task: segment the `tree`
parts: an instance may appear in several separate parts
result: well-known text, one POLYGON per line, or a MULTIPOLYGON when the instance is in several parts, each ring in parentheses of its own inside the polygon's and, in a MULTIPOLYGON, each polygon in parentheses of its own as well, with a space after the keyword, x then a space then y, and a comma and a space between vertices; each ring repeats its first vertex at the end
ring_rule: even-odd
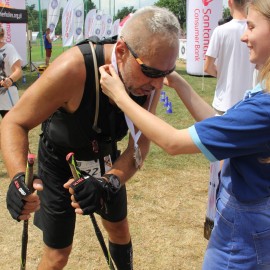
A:
POLYGON ((231 15, 230 10, 227 6, 227 8, 223 8, 223 18, 226 19, 230 17, 231 15))
POLYGON ((127 16, 128 14, 133 13, 137 10, 132 6, 130 7, 124 7, 120 10, 118 10, 116 15, 115 15, 113 19, 114 19, 114 21, 118 19, 120 19, 120 20, 127 16))
POLYGON ((168 9, 173 13, 175 14, 175 15, 178 19, 182 29, 185 30, 186 28, 186 1, 184 0, 159 0, 153 5, 160 7, 164 7, 168 9))

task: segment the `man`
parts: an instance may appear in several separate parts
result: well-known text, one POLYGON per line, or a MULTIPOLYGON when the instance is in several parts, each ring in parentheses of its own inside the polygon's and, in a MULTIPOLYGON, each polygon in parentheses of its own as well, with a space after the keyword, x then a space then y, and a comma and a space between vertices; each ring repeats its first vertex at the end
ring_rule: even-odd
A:
POLYGON ((46 55, 45 62, 46 66, 48 66, 50 61, 52 50, 52 41, 50 37, 50 28, 47 28, 45 34, 43 35, 45 51, 46 51, 46 55))
MULTIPOLYGON (((75 211, 81 214, 88 214, 95 211, 102 216, 102 222, 109 235, 109 251, 118 269, 132 269, 132 247, 127 218, 127 204, 125 183, 140 167, 149 149, 149 141, 143 136, 114 104, 97 87, 97 96, 95 83, 99 83, 99 79, 95 80, 95 70, 90 46, 87 42, 74 47, 65 52, 56 59, 43 74, 25 93, 1 126, 3 133, 3 155, 8 172, 12 180, 7 196, 8 209, 16 220, 27 220, 31 213, 42 207, 35 215, 35 224, 43 230, 43 237, 45 244, 44 252, 38 269, 63 269, 67 262, 72 246, 75 222, 75 215, 68 190, 70 183, 66 183, 71 174, 65 158, 70 151, 74 152, 80 169, 89 173, 93 173, 95 177, 86 175, 81 185, 71 185, 75 193, 76 203, 72 202, 74 208, 79 204, 82 211, 75 211), (18 210, 21 201, 10 194, 18 194, 13 177, 20 172, 25 172, 26 159, 28 148, 28 132, 43 121, 38 160, 40 179, 34 181, 34 189, 42 190, 41 179, 43 183, 43 191, 23 197, 24 207, 18 210), (116 143, 126 135, 128 125, 131 130, 127 149, 119 156, 116 143), (113 162, 113 166, 109 168, 108 156, 113 162), (120 178, 121 186, 119 191, 118 180, 120 178)), ((127 89, 135 101, 153 113, 158 103, 164 77, 174 70, 179 47, 178 37, 180 28, 177 18, 166 9, 154 7, 141 8, 126 22, 115 44, 95 45, 98 66, 113 63, 127 89)), ((22 183, 20 174, 16 181, 22 183)))
POLYGON ((249 0, 228 0, 228 7, 229 5, 231 15, 233 19, 226 23, 217 27, 212 34, 206 55, 204 67, 204 71, 217 78, 217 84, 212 105, 218 114, 222 114, 243 98, 245 91, 252 88, 252 82, 254 67, 254 65, 249 62, 249 50, 240 39, 246 28, 246 5, 249 0), (241 79, 245 77, 245 81, 241 79))

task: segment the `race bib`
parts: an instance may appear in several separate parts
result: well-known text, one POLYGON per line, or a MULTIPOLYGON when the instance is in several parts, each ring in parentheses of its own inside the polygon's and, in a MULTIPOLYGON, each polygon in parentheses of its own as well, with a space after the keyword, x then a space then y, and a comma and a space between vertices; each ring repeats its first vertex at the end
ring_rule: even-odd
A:
MULTIPOLYGON (((101 177, 101 168, 99 160, 93 160, 87 161, 81 160, 83 161, 77 160, 77 164, 78 168, 82 171, 84 171, 90 175, 91 175, 95 177, 101 177)), ((104 162, 105 172, 109 171, 112 167, 111 155, 108 155, 104 157, 104 162)))
POLYGON ((84 171, 90 175, 94 176, 95 177, 101 177, 101 170, 99 160, 83 161, 81 161, 77 160, 77 164, 80 170, 83 171, 84 171))

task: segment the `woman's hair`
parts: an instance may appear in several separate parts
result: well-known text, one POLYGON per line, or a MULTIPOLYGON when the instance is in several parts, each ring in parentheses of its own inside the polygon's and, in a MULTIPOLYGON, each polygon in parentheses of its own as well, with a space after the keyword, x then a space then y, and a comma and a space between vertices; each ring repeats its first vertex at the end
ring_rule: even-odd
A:
MULTIPOLYGON (((251 0, 249 6, 263 15, 269 23, 269 30, 270 28, 270 0, 251 0)), ((265 81, 265 85, 268 92, 270 92, 270 57, 269 57, 264 65, 260 68, 259 77, 259 81, 265 81)))
POLYGON ((161 8, 156 6, 146 6, 136 11, 126 22, 123 27, 119 36, 123 36, 132 46, 136 52, 140 52, 140 54, 147 55, 149 51, 150 42, 152 38, 156 37, 160 39, 163 38, 167 40, 167 46, 170 47, 174 45, 177 40, 177 43, 179 38, 180 32, 180 26, 177 18, 172 12, 165 8, 161 8))

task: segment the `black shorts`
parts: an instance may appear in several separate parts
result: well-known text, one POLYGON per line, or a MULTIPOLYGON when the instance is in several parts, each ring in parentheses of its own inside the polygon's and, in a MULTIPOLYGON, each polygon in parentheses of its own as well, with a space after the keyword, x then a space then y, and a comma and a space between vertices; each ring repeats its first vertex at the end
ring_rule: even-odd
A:
MULTIPOLYGON (((74 209, 71 205, 70 193, 62 186, 68 179, 61 179, 58 177, 39 168, 39 176, 43 181, 44 189, 39 194, 41 201, 41 209, 35 213, 34 224, 43 231, 43 240, 46 245, 52 248, 59 249, 67 247, 72 244, 73 240, 75 226, 76 216, 74 209)), ((127 199, 125 186, 123 186, 112 203, 107 205, 108 214, 100 212, 98 214, 102 216, 105 220, 112 222, 117 222, 126 218, 127 214, 127 199)))

